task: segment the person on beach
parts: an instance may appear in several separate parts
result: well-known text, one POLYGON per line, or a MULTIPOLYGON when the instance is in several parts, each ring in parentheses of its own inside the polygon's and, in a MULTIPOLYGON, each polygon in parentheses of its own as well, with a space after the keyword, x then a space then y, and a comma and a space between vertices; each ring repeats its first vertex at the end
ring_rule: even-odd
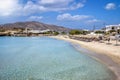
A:
POLYGON ((99 36, 99 41, 102 42, 103 38, 102 36, 99 36))
POLYGON ((99 39, 102 40, 102 36, 99 36, 99 39))
POLYGON ((108 39, 108 43, 110 43, 110 36, 108 39))

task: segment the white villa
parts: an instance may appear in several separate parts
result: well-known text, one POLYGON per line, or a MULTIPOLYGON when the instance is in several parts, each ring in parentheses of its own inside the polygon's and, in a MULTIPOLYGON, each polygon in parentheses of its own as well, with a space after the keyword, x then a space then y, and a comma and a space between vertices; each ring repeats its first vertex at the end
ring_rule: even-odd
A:
POLYGON ((106 25, 106 32, 112 30, 116 30, 120 29, 120 24, 116 25, 106 25))

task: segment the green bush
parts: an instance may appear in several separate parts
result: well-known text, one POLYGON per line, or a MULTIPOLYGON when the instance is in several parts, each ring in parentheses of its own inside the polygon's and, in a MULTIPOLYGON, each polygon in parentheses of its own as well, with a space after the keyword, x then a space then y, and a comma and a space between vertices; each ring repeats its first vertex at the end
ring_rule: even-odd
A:
POLYGON ((63 32, 60 33, 64 35, 66 34, 63 30, 63 32))
POLYGON ((105 34, 105 31, 95 31, 96 34, 105 34))
POLYGON ((58 32, 54 31, 55 32, 52 34, 57 35, 60 33, 58 32))
POLYGON ((77 35, 81 34, 85 35, 89 33, 88 31, 80 30, 72 30, 68 33, 71 35, 77 35))
POLYGON ((108 32, 113 33, 111 32, 116 32, 116 30, 111 30, 108 32))
POLYGON ((1 29, 0 28, 0 32, 5 32, 5 30, 1 29))

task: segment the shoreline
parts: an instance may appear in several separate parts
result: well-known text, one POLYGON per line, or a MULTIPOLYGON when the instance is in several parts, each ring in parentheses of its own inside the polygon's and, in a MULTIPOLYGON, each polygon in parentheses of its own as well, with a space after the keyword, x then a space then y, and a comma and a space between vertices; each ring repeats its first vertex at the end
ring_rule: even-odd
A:
MULTIPOLYGON (((101 62, 101 63, 106 65, 113 73, 114 75, 115 73, 116 79, 116 80, 120 80, 120 63, 119 62, 120 58, 120 54, 118 55, 114 54, 113 52, 102 50, 102 51, 99 49, 96 44, 92 43, 92 44, 96 45, 95 47, 90 47, 92 46, 88 44, 91 42, 85 42, 72 39, 69 38, 64 36, 50 36, 50 38, 56 38, 54 39, 64 40, 70 42, 73 46, 75 48, 79 51, 81 51, 92 58, 96 60, 101 62)), ((100 44, 102 43, 97 43, 100 44)))

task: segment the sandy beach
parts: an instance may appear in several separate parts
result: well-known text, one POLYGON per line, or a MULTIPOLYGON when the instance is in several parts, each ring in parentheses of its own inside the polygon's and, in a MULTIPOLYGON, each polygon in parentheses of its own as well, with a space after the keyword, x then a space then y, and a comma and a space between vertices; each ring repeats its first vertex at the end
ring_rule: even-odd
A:
MULTIPOLYGON (((64 40, 69 42, 78 50, 82 51, 86 54, 90 56, 104 64, 108 66, 108 68, 112 70, 117 77, 117 79, 115 80, 120 80, 120 46, 115 46, 116 42, 115 41, 111 41, 110 44, 106 44, 108 43, 106 42, 105 41, 101 43, 99 42, 94 41, 92 42, 88 42, 80 41, 72 39, 71 39, 67 36, 50 36, 53 38, 64 40)), ((117 43, 120 44, 120 42, 117 43)))

